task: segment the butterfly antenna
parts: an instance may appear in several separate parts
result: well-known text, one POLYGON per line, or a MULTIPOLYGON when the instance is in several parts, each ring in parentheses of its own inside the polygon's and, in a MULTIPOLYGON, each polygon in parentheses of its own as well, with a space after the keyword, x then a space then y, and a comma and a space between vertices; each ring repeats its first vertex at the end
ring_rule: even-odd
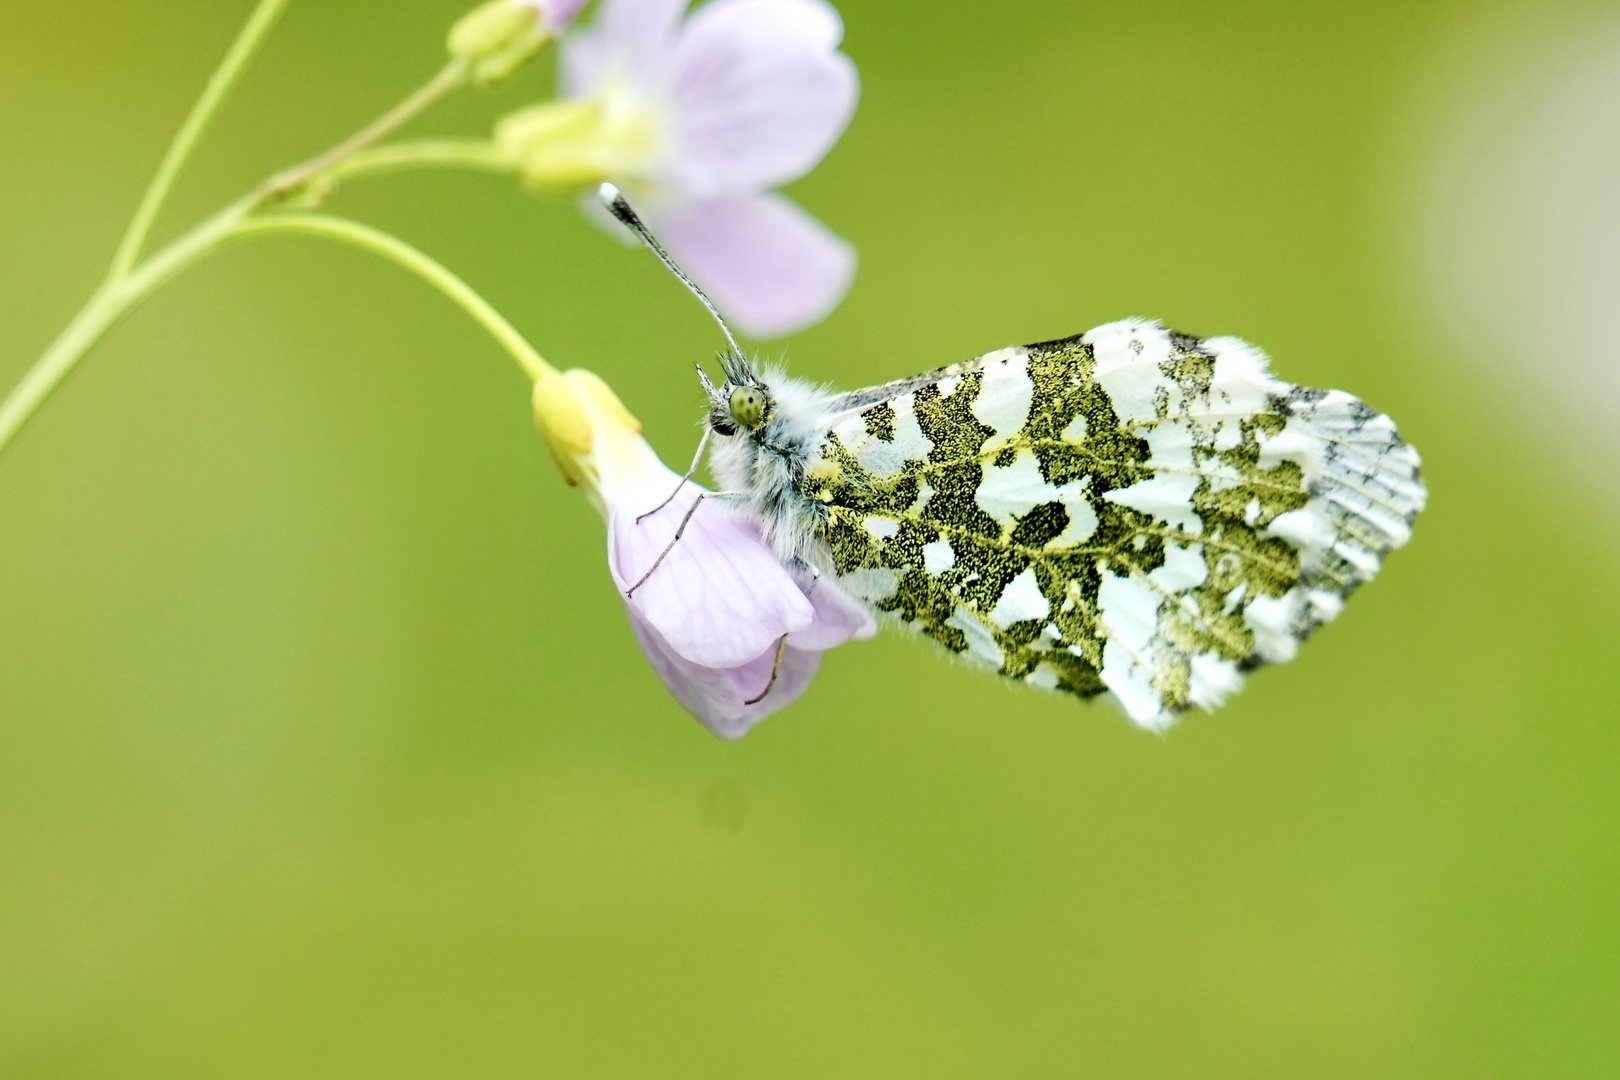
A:
POLYGON ((734 356, 740 358, 744 355, 722 315, 701 287, 678 266, 615 186, 605 182, 599 189, 599 197, 604 206, 622 223, 642 240, 664 264, 706 308, 720 328, 734 356))

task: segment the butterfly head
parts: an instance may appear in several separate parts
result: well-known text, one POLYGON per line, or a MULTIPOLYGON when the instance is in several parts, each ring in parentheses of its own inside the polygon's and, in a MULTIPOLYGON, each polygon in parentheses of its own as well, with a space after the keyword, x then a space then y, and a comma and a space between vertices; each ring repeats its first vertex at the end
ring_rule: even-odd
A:
POLYGON ((744 358, 734 354, 721 355, 726 377, 720 386, 715 386, 701 367, 697 370, 709 401, 708 425, 717 435, 732 436, 740 433, 759 431, 771 417, 774 407, 768 388, 744 358))
POLYGON ((725 376, 724 382, 717 388, 700 366, 698 373, 710 402, 708 424, 714 433, 725 436, 762 431, 773 413, 773 402, 766 386, 742 352, 720 312, 703 290, 672 259, 616 187, 604 183, 598 193, 602 203, 618 220, 644 241, 656 256, 700 301, 717 323, 729 347, 720 357, 725 376))

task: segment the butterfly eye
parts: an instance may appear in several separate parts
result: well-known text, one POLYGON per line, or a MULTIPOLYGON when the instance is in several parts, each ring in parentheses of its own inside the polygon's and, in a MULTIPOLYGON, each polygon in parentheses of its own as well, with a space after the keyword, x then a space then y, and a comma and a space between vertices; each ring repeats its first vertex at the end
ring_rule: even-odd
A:
POLYGON ((765 395, 757 387, 741 386, 733 390, 729 401, 731 417, 743 426, 750 429, 756 428, 763 422, 766 403, 765 395))

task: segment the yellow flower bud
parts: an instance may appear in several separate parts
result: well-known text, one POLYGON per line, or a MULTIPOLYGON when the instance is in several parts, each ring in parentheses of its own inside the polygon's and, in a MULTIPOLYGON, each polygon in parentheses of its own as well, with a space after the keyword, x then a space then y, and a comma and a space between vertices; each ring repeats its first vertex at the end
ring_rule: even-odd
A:
POLYGON ((641 425, 625 407, 605 382, 591 372, 575 369, 563 373, 549 372, 535 382, 533 404, 537 429, 559 470, 571 486, 586 485, 595 496, 598 485, 598 455, 605 451, 610 452, 627 438, 640 439, 641 425))
POLYGON ((447 44, 451 56, 473 63, 480 62, 501 53, 524 38, 540 20, 538 8, 512 0, 489 0, 461 18, 451 29, 447 44))
POLYGON ((490 0, 463 17, 451 28, 446 46, 452 56, 471 65, 474 78, 482 85, 493 85, 509 77, 536 55, 552 40, 555 33, 542 17, 539 7, 519 0, 490 0))
POLYGON ((538 105, 506 117, 498 124, 494 139, 504 152, 519 164, 525 180, 536 188, 555 190, 578 190, 597 184, 610 177, 621 179, 641 175, 659 151, 664 126, 648 105, 622 96, 606 95, 583 100, 563 101, 538 105))
POLYGON ((587 478, 582 460, 588 458, 594 441, 591 419, 584 403, 561 373, 549 372, 536 381, 533 394, 533 405, 537 429, 558 468, 570 485, 577 485, 587 478))
POLYGON ((564 374, 564 379, 610 422, 629 432, 638 433, 642 432, 642 425, 627 409, 606 382, 592 372, 582 369, 572 369, 564 374))

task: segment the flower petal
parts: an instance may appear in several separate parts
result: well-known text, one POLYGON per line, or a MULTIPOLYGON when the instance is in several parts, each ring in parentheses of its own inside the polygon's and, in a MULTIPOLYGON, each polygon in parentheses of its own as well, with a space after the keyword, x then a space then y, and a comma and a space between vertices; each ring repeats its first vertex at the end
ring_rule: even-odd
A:
POLYGON ((632 608, 659 632, 670 648, 685 659, 705 667, 728 668, 752 661, 786 634, 811 629, 816 609, 797 586, 752 522, 729 513, 708 499, 698 506, 679 541, 669 547, 681 522, 702 489, 688 482, 670 504, 638 524, 635 517, 652 509, 667 496, 669 489, 640 498, 625 499, 612 507, 609 524, 609 567, 622 594, 638 583, 667 548, 668 554, 628 601, 632 608))
POLYGON ((669 181, 696 198, 745 193, 786 183, 807 173, 833 146, 853 115, 860 85, 853 61, 836 50, 843 33, 837 12, 820 0, 714 0, 696 11, 683 28, 674 55, 672 110, 674 156, 669 181))
POLYGON ((555 31, 561 30, 588 0, 526 0, 539 11, 546 26, 555 31))
POLYGON ((877 624, 870 610, 846 592, 829 577, 822 576, 807 587, 807 595, 815 610, 815 623, 806 630, 793 633, 789 638, 789 646, 799 649, 823 651, 836 647, 852 639, 867 640, 876 634, 877 624))
POLYGON ((602 0, 590 25, 565 36, 560 48, 560 80, 565 96, 580 96, 592 90, 601 80, 617 73, 656 87, 666 75, 674 55, 677 27, 689 0, 602 0))
POLYGON ((776 652, 775 646, 747 663, 730 669, 701 666, 685 658, 671 648, 656 628, 640 616, 633 606, 628 607, 633 632, 657 675, 676 700, 717 735, 730 739, 739 738, 766 716, 794 702, 811 683, 820 661, 820 652, 785 648, 776 681, 765 698, 752 706, 745 703, 759 695, 769 683, 776 652))
POLYGON ((852 282, 856 261, 854 249, 790 200, 773 192, 759 195, 718 198, 672 208, 652 220, 672 254, 746 333, 761 338, 784 335, 820 320, 838 304, 852 282))

